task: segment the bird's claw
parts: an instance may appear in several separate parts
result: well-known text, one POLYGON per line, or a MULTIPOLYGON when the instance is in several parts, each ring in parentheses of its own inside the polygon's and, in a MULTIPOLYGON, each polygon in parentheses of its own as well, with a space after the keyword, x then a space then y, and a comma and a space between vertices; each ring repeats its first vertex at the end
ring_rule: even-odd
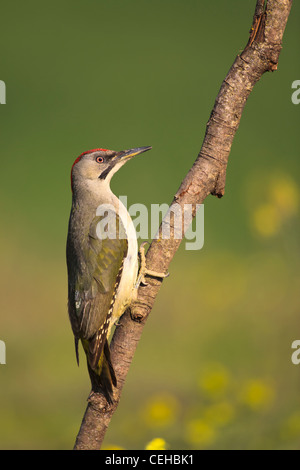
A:
POLYGON ((162 279, 169 277, 169 272, 165 273, 161 273, 151 270, 148 269, 146 265, 145 250, 144 246, 150 242, 146 241, 141 244, 139 249, 140 261, 140 269, 136 284, 136 288, 138 288, 140 284, 147 286, 149 282, 146 282, 145 277, 147 275, 151 277, 154 277, 162 279))

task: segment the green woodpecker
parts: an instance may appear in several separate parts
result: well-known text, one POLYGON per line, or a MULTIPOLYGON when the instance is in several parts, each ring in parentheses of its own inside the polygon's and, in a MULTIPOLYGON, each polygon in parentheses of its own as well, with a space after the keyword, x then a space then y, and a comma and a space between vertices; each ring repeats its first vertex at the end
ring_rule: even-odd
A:
POLYGON ((69 316, 75 340, 76 357, 79 364, 78 343, 80 339, 87 358, 87 363, 93 391, 102 391, 110 403, 113 398, 113 388, 117 383, 113 365, 110 358, 109 339, 111 329, 135 298, 138 286, 145 274, 161 277, 166 275, 148 271, 143 260, 143 272, 138 273, 138 245, 134 225, 125 207, 110 189, 111 178, 126 162, 134 156, 151 149, 151 147, 143 147, 119 152, 103 149, 96 149, 85 152, 76 159, 71 169, 72 203, 67 242, 68 292, 68 306, 69 316), (113 235, 107 233, 107 225, 114 228, 113 235))

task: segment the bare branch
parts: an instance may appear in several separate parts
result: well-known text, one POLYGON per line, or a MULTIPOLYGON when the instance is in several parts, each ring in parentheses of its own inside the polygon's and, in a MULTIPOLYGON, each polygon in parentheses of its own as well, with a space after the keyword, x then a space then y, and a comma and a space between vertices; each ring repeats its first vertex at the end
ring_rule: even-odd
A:
MULTIPOLYGON (((245 104, 255 84, 265 72, 276 70, 281 49, 282 39, 292 4, 292 0, 257 0, 249 41, 242 54, 237 56, 220 89, 207 125, 202 147, 196 160, 177 192, 171 206, 178 203, 183 208, 185 204, 201 204, 209 194, 222 197, 225 191, 226 172, 229 155, 234 137, 239 126, 245 104)), ((161 281, 149 278, 149 285, 139 287, 138 300, 120 319, 121 326, 116 329, 111 344, 111 355, 119 385, 115 392, 113 405, 108 405, 102 394, 94 393, 89 397, 88 404, 75 445, 75 449, 99 449, 112 416, 118 405, 123 385, 146 321, 161 286, 161 281)), ((166 272, 182 240, 171 237, 170 239, 154 239, 147 253, 147 265, 149 269, 159 272, 166 272)))

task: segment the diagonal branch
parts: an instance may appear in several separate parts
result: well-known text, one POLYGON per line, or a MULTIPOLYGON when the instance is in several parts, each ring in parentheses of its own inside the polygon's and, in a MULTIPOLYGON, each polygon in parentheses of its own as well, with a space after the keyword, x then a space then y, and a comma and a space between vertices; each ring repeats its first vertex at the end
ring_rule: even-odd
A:
MULTIPOLYGON (((170 209, 178 203, 183 210, 185 204, 192 204, 194 208, 203 202, 210 193, 220 198, 224 195, 228 159, 234 137, 239 126, 245 104, 254 86, 266 71, 276 71, 282 44, 282 39, 292 4, 292 0, 257 0, 253 21, 248 42, 243 52, 238 55, 222 84, 206 127, 206 131, 202 147, 197 158, 174 197, 170 209)), ((137 302, 122 317, 120 321, 122 326, 117 328, 111 343, 111 356, 119 385, 115 391, 113 405, 108 405, 103 395, 95 392, 89 398, 87 407, 75 445, 74 449, 99 449, 112 416, 118 405, 124 383, 147 318, 152 309, 162 281, 149 278, 149 285, 139 287, 137 302)), ((153 240, 147 254, 147 267, 157 272, 166 272, 180 244, 181 240, 172 236, 168 239, 158 238, 153 240)), ((163 221, 158 234, 162 231, 163 221)))

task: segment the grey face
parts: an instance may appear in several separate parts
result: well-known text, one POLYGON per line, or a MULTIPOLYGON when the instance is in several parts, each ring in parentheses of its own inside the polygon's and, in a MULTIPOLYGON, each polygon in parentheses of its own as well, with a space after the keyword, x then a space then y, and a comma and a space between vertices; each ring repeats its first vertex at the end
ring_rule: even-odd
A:
POLYGON ((151 149, 153 147, 142 147, 118 152, 110 150, 97 150, 84 153, 75 161, 72 170, 72 183, 76 184, 88 180, 110 180, 113 174, 130 159, 136 155, 137 155, 151 149))

